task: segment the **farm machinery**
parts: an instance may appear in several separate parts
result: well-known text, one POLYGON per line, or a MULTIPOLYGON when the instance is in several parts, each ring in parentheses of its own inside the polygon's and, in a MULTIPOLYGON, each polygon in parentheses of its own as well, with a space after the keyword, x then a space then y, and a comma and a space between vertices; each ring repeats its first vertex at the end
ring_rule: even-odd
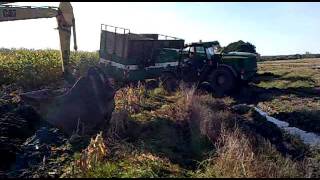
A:
POLYGON ((191 82, 199 85, 208 84, 215 94, 220 95, 227 93, 234 89, 243 81, 250 81, 257 71, 257 54, 235 52, 223 54, 215 52, 219 45, 218 41, 193 43, 185 45, 184 40, 179 38, 158 34, 139 34, 131 33, 129 29, 106 25, 101 25, 100 58, 99 67, 91 67, 85 76, 75 79, 72 74, 72 69, 70 65, 70 49, 71 27, 73 31, 75 51, 77 48, 76 41, 75 20, 72 7, 69 2, 61 2, 59 7, 38 7, 6 5, 6 3, 0 3, 0 21, 9 21, 57 17, 60 40, 63 78, 69 84, 62 90, 45 89, 19 94, 22 100, 32 105, 45 120, 62 130, 70 136, 81 129, 82 134, 93 134, 110 120, 114 107, 114 100, 115 90, 112 84, 113 80, 117 81, 132 82, 143 81, 149 79, 158 79, 168 91, 174 91, 179 81, 191 82), (107 29, 112 27, 113 31, 107 29))
POLYGON ((9 21, 23 20, 45 18, 49 18, 56 17, 57 21, 60 40, 61 53, 62 63, 62 69, 63 75, 65 80, 70 83, 75 83, 72 75, 72 71, 69 65, 70 51, 70 47, 71 29, 72 27, 74 39, 74 49, 77 50, 76 34, 75 25, 75 20, 72 7, 69 2, 61 2, 59 7, 39 7, 25 6, 7 5, 8 2, 1 2, 0 7, 0 22, 9 21))
POLYGON ((70 64, 70 49, 71 27, 74 38, 74 49, 77 50, 75 20, 72 7, 70 2, 61 2, 58 7, 38 7, 24 6, 8 5, 8 2, 0 2, 0 22, 44 18, 49 18, 56 17, 57 21, 60 40, 62 67, 62 76, 65 82, 65 87, 61 89, 43 89, 35 91, 27 92, 20 94, 21 99, 28 104, 31 104, 43 118, 53 125, 63 130, 66 134, 71 135, 75 133, 75 131, 80 129, 83 134, 94 134, 96 129, 99 129, 104 122, 111 118, 111 114, 114 108, 114 91, 109 82, 105 74, 96 67, 89 68, 87 75, 75 80, 72 72, 72 68, 70 64))
POLYGON ((179 81, 197 83, 200 87, 205 86, 213 91, 217 96, 221 96, 235 89, 244 82, 248 82, 254 79, 257 71, 257 59, 259 58, 258 54, 241 52, 219 53, 218 50, 220 46, 217 41, 192 43, 184 45, 184 39, 158 34, 137 34, 131 33, 129 29, 101 24, 101 30, 100 53, 100 63, 104 71, 116 81, 132 82, 155 78, 159 79, 165 88, 169 91, 175 90, 179 81))

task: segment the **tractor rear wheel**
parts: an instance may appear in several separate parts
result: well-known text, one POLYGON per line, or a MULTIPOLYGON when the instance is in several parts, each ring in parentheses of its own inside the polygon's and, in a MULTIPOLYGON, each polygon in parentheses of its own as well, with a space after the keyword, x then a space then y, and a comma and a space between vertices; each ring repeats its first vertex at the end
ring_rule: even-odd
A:
POLYGON ((229 93, 236 87, 236 81, 235 83, 236 78, 234 76, 231 71, 225 68, 219 68, 215 70, 209 75, 209 81, 212 87, 214 95, 220 97, 229 93))

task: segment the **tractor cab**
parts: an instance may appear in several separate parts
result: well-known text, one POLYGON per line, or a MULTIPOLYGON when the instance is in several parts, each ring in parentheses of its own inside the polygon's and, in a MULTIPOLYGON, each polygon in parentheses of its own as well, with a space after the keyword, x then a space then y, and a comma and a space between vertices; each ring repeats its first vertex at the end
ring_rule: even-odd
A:
POLYGON ((257 62, 258 56, 253 53, 237 52, 223 53, 217 52, 221 45, 216 41, 212 41, 210 42, 205 42, 193 43, 185 45, 180 54, 179 66, 179 70, 178 72, 182 80, 188 82, 197 82, 197 84, 207 83, 212 87, 217 94, 223 94, 232 91, 237 86, 243 82, 245 83, 251 81, 256 74, 257 70, 257 62))
POLYGON ((201 63, 199 64, 206 63, 210 63, 210 61, 219 60, 220 55, 217 51, 219 47, 220 47, 218 42, 216 41, 211 41, 213 42, 195 43, 187 44, 182 51, 182 59, 186 60, 185 61, 189 60, 193 60, 196 63, 201 63))
POLYGON ((193 43, 185 45, 181 52, 180 57, 181 55, 180 62, 180 67, 182 71, 182 77, 186 77, 185 79, 188 81, 194 81, 195 79, 199 79, 202 73, 208 69, 208 67, 212 68, 217 66, 217 63, 221 61, 221 56, 217 51, 219 44, 216 40, 211 42, 207 42, 193 43))

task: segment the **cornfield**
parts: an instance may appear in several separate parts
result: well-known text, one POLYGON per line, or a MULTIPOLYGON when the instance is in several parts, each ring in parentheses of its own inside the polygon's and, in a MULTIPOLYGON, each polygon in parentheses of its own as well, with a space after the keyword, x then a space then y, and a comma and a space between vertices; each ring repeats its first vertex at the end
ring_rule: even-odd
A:
MULTIPOLYGON (((14 49, 13 49, 8 50, 0 50, 0 84, 3 85, 10 84, 14 83, 24 88, 38 88, 36 87, 47 85, 51 83, 55 83, 61 79, 62 70, 61 65, 61 61, 60 52, 57 50, 53 50, 49 49, 45 50, 14 49)), ((77 52, 71 52, 70 58, 72 66, 76 69, 79 74, 83 74, 87 69, 90 65, 94 65, 98 63, 98 52, 87 52, 79 51, 77 52)))

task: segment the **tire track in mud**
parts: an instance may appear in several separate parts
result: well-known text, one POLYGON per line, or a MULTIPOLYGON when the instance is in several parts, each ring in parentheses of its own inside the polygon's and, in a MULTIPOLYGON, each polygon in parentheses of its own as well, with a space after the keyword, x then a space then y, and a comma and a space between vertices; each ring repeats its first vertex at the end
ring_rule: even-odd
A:
POLYGON ((289 126, 289 123, 287 122, 282 121, 270 116, 265 112, 264 112, 260 109, 256 107, 254 107, 255 111, 259 113, 261 116, 265 117, 267 121, 274 123, 279 128, 284 130, 290 134, 295 136, 296 135, 306 144, 307 144, 313 147, 319 148, 320 146, 320 136, 312 132, 310 132, 304 131, 298 128, 289 126))
POLYGON ((255 111, 253 106, 248 105, 244 104, 239 104, 232 107, 232 111, 234 111, 238 114, 237 123, 244 133, 254 138, 254 142, 252 142, 254 146, 259 146, 260 140, 264 139, 269 140, 271 144, 273 144, 278 151, 285 157, 289 155, 291 159, 299 160, 303 160, 306 155, 308 154, 309 148, 300 142, 297 142, 291 137, 287 135, 276 125, 271 122, 266 120, 266 118, 255 111))
POLYGON ((269 113, 276 118, 280 119, 289 123, 292 125, 305 131, 311 131, 317 133, 319 133, 320 124, 318 122, 318 112, 317 107, 320 102, 320 87, 306 88, 289 88, 285 89, 273 88, 264 88, 253 85, 249 85, 243 87, 237 92, 230 96, 235 100, 235 104, 246 104, 255 106, 260 108, 264 111, 269 113), (288 111, 281 106, 289 107, 293 110, 288 111), (281 104, 280 100, 285 100, 285 104, 281 104), (307 103, 308 107, 303 107, 303 103, 307 103))

